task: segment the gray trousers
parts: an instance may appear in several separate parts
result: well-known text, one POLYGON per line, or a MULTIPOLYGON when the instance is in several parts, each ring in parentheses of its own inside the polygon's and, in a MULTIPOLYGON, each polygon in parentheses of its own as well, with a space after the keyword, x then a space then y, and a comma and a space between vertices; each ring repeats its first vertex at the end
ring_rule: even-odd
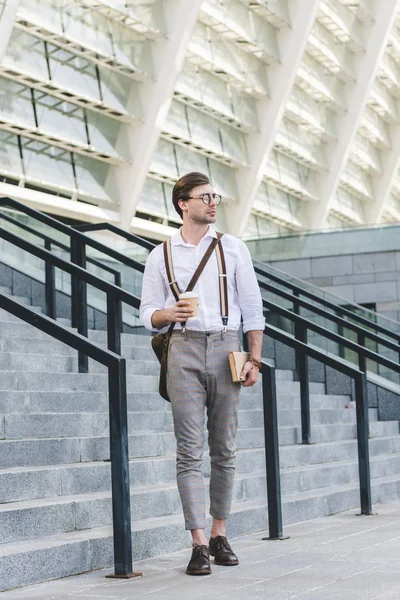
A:
POLYGON ((240 351, 238 332, 231 330, 225 332, 210 332, 188 331, 183 334, 180 330, 173 333, 169 349, 167 386, 172 409, 177 447, 177 482, 185 519, 185 527, 189 530, 205 528, 205 497, 202 470, 202 459, 205 440, 204 429, 206 408, 211 465, 210 488, 210 514, 217 519, 226 519, 230 512, 235 469, 236 441, 239 399, 241 384, 232 382, 228 358, 229 351, 240 351))

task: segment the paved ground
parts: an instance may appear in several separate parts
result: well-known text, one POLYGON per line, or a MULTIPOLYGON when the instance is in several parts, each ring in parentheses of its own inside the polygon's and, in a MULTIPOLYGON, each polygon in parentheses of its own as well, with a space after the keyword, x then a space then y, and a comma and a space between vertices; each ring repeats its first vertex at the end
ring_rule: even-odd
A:
POLYGON ((134 568, 143 572, 143 577, 126 581, 104 579, 104 575, 111 570, 98 571, 26 588, 0 593, 1 600, 132 600, 145 597, 151 600, 279 600, 400 600, 400 502, 374 507, 378 514, 372 517, 356 517, 354 511, 286 527, 285 532, 291 538, 284 541, 262 541, 262 533, 255 534, 234 540, 232 544, 240 559, 240 565, 236 567, 214 567, 212 576, 190 577, 184 573, 190 550, 138 562, 134 568))

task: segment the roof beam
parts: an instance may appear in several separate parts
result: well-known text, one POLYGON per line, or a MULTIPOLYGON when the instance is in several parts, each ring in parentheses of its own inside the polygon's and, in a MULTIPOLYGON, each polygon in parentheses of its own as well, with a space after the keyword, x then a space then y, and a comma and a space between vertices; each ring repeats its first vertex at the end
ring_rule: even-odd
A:
POLYGON ((127 134, 130 151, 131 161, 130 165, 119 167, 116 171, 116 177, 120 198, 120 223, 123 228, 129 230, 136 211, 152 157, 168 112, 176 83, 197 18, 202 0, 169 0, 165 5, 165 16, 167 27, 167 39, 162 38, 155 40, 152 44, 154 71, 154 79, 140 85, 140 96, 143 113, 143 121, 138 125, 132 124, 128 129, 127 134))
POLYGON ((268 76, 270 97, 258 101, 259 132, 248 135, 247 141, 248 157, 248 167, 238 168, 236 176, 238 202, 229 206, 229 210, 226 211, 228 228, 229 232, 240 237, 244 234, 258 190, 262 182, 267 162, 274 143, 275 136, 282 120, 287 100, 294 84, 297 71, 321 0, 301 0, 303 1, 289 4, 291 28, 278 32, 278 41, 280 52, 280 64, 268 67, 268 76))
POLYGON ((0 15, 0 63, 1 63, 5 55, 16 19, 16 17, 20 2, 20 0, 6 0, 5 5, 0 15))
POLYGON ((311 229, 320 229, 325 227, 336 192, 340 184, 342 174, 346 165, 351 145, 356 135, 367 101, 370 90, 373 84, 386 47, 388 38, 396 17, 399 0, 387 0, 383 3, 378 0, 374 0, 374 22, 364 24, 365 53, 354 56, 356 81, 347 83, 345 90, 347 111, 338 117, 336 126, 337 134, 337 140, 326 145, 326 155, 329 172, 319 175, 317 179, 317 188, 319 192, 319 202, 310 206, 305 210, 307 227, 311 229))

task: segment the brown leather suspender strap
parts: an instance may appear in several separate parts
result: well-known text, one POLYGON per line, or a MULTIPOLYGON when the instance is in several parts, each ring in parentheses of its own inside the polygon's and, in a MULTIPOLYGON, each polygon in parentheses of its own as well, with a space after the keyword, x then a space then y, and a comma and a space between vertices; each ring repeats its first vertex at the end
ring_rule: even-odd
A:
MULTIPOLYGON (((213 239, 197 268, 188 285, 186 291, 188 292, 193 290, 214 249, 216 249, 217 259, 219 274, 220 304, 221 310, 221 316, 225 330, 226 330, 228 319, 228 303, 227 280, 225 259, 221 241, 223 233, 217 232, 217 238, 213 239)), ((169 285, 172 293, 177 301, 181 292, 175 278, 172 261, 171 240, 169 239, 163 243, 165 265, 169 285)), ((173 330, 175 323, 172 323, 169 329, 169 333, 173 330)), ((182 327, 185 328, 185 323, 182 323, 182 327)))
POLYGON ((166 266, 166 271, 169 285, 172 292, 177 302, 179 299, 180 290, 175 279, 173 269, 172 262, 171 243, 170 239, 165 241, 164 241, 163 245, 165 266, 166 266))
POLYGON ((220 242, 221 238, 219 238, 218 243, 216 247, 216 252, 218 265, 219 275, 220 303, 221 316, 225 331, 228 323, 228 297, 227 280, 226 265, 224 253, 221 241, 220 242))

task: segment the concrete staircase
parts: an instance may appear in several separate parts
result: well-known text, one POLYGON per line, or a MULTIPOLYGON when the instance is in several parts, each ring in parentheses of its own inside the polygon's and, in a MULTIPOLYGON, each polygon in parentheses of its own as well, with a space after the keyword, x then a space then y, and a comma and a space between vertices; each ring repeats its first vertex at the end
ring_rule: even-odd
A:
MULTIPOLYGON (((112 565, 111 508, 108 419, 107 376, 104 368, 91 362, 89 374, 78 374, 76 352, 0 310, 0 591, 112 565)), ((323 384, 311 383, 313 436, 315 444, 306 447, 298 444, 300 427, 299 384, 293 380, 293 371, 277 371, 281 473, 284 525, 358 507, 359 501, 355 410, 349 396, 325 396, 323 384)), ((157 395, 157 364, 147 336, 123 334, 123 355, 127 358, 130 461, 134 560, 176 550, 189 545, 189 538, 183 527, 183 519, 175 481, 175 447, 170 406, 157 395)), ((233 510, 229 525, 230 537, 267 529, 265 466, 263 443, 261 385, 242 391, 239 421, 237 465, 233 510)), ((370 409, 370 443, 373 502, 384 502, 400 497, 400 439, 398 422, 378 422, 376 410, 370 409)), ((100 331, 90 331, 90 338, 105 346, 106 334, 100 331)), ((206 456, 204 467, 206 488, 208 483, 209 461, 206 456)))

